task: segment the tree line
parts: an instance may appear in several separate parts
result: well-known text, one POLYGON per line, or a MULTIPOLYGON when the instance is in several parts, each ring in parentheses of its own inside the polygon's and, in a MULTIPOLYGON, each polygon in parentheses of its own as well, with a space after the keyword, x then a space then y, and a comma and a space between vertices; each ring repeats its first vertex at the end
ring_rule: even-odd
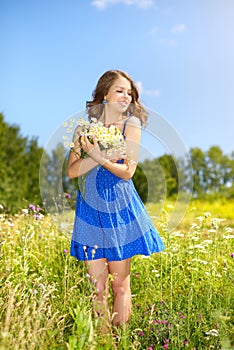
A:
MULTIPOLYGON (((64 201, 70 198, 74 198, 79 185, 77 180, 70 180, 66 175, 66 165, 68 152, 61 143, 48 153, 38 145, 37 138, 22 137, 19 126, 6 124, 3 114, 0 114, 0 207, 8 212, 16 212, 21 208, 27 207, 30 203, 53 206, 58 210, 64 205, 64 201)), ((211 199, 219 197, 234 198, 234 151, 231 155, 224 154, 219 146, 211 146, 206 152, 197 147, 190 149, 188 158, 175 159, 172 154, 165 154, 154 159, 146 159, 138 164, 133 180, 136 188, 143 201, 155 202, 166 197, 176 197, 179 191, 189 192, 193 190, 193 197, 211 199)))

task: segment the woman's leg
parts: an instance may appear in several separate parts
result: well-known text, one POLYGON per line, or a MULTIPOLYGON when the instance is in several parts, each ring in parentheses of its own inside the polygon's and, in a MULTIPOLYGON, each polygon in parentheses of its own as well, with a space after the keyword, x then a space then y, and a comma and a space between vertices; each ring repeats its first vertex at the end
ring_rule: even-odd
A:
POLYGON ((109 272, 114 276, 112 284, 114 297, 113 314, 113 325, 117 326, 127 322, 130 316, 131 310, 131 301, 130 278, 130 259, 125 259, 127 260, 108 262, 109 272))
POLYGON ((105 332, 107 331, 110 324, 110 316, 108 304, 108 294, 109 290, 108 285, 108 264, 106 259, 98 259, 96 260, 91 260, 85 262, 88 272, 90 276, 91 283, 95 285, 96 290, 96 294, 94 298, 93 303, 94 310, 103 322, 102 323, 102 331, 105 332))

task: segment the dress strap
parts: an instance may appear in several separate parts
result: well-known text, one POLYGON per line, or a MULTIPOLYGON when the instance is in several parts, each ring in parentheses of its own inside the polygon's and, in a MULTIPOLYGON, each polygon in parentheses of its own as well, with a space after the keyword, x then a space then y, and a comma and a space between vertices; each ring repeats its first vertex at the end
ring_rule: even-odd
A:
POLYGON ((124 124, 123 128, 122 135, 124 135, 126 127, 126 125, 128 121, 131 117, 130 115, 125 121, 124 124))

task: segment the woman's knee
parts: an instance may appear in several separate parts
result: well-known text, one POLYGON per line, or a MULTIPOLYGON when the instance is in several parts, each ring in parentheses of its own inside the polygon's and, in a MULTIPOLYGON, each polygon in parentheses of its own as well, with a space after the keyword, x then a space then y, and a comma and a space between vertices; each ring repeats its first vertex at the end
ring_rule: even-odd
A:
POLYGON ((127 294, 130 293, 130 284, 128 280, 124 279, 124 280, 117 277, 117 278, 114 279, 112 283, 112 287, 114 295, 122 296, 127 294))
POLYGON ((95 283, 95 287, 96 291, 99 296, 103 296, 103 294, 107 289, 107 285, 106 281, 101 280, 97 280, 95 283))

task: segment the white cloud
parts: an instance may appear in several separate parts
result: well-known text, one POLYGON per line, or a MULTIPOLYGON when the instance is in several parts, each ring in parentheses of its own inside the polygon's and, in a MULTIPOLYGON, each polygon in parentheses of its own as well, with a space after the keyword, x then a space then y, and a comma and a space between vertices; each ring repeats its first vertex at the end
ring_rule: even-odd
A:
POLYGON ((148 9, 154 6, 155 5, 155 1, 153 0, 94 0, 93 2, 92 0, 92 5, 96 7, 96 8, 100 10, 104 10, 108 7, 112 5, 120 4, 125 5, 131 5, 136 6, 143 9, 148 9))
POLYGON ((136 84, 138 88, 141 95, 143 95, 151 97, 158 97, 160 96, 160 92, 159 89, 145 89, 143 86, 142 82, 141 81, 137 81, 139 82, 136 82, 136 84))
POLYGON ((180 25, 176 25, 171 28, 171 32, 174 34, 182 33, 182 32, 186 31, 187 27, 185 24, 178 24, 180 25))

